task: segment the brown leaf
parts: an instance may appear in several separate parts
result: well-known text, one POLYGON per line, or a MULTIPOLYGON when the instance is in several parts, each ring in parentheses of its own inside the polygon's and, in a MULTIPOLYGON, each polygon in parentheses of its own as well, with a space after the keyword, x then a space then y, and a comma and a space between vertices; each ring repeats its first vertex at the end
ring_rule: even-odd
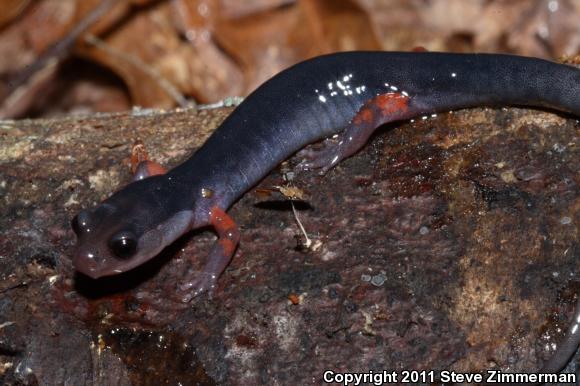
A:
POLYGON ((9 23, 19 16, 29 4, 31 0, 3 0, 2 7, 2 12, 0 12, 0 28, 2 28, 9 23))

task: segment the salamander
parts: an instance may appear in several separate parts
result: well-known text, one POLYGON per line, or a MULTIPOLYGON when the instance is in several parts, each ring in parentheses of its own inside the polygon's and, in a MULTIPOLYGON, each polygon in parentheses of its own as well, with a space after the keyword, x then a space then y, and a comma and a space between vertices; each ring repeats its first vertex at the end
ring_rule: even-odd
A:
MULTIPOLYGON (((196 228, 213 227, 218 237, 202 272, 179 286, 185 301, 205 291, 212 292, 218 278, 233 256, 239 241, 239 232, 235 223, 226 213, 227 209, 277 165, 306 145, 337 134, 336 141, 320 150, 315 157, 302 163, 302 168, 327 170, 362 147, 377 127, 388 122, 405 120, 421 115, 475 106, 521 105, 548 108, 580 116, 580 94, 575 86, 580 84, 580 70, 574 67, 534 58, 500 54, 464 54, 421 52, 344 52, 317 57, 292 66, 268 80, 245 99, 190 158, 168 172, 147 166, 142 167, 136 180, 115 193, 92 210, 83 210, 71 221, 78 240, 73 262, 77 270, 93 279, 122 273, 146 262, 186 232, 196 228)), ((577 306, 567 338, 546 366, 549 371, 557 371, 565 365, 580 343, 580 306, 577 306)))

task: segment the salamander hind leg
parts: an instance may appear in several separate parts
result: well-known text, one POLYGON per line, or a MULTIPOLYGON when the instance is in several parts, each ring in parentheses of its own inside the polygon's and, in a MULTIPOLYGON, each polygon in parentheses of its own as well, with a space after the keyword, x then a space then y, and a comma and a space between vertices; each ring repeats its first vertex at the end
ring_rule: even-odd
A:
POLYGON ((328 144, 322 149, 316 152, 310 159, 303 162, 298 166, 302 169, 321 169, 321 174, 325 173, 331 168, 338 164, 342 160, 352 155, 362 148, 376 128, 386 123, 410 118, 413 114, 409 106, 410 100, 409 96, 394 92, 379 95, 369 100, 362 106, 343 131, 337 135, 338 137, 334 143, 328 144))

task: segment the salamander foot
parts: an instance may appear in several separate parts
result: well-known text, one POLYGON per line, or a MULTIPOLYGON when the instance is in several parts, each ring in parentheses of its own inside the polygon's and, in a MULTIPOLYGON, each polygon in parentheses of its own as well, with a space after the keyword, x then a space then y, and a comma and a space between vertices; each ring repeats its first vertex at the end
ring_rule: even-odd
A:
POLYGON ((181 302, 186 303, 190 301, 194 298, 206 292, 210 300, 213 296, 213 293, 216 287, 217 283, 217 275, 205 272, 198 272, 195 278, 180 285, 176 294, 181 302))
POLYGON ((344 151, 341 146, 339 141, 327 139, 322 144, 321 148, 317 149, 313 148, 301 151, 298 155, 304 158, 296 167, 301 171, 319 169, 319 174, 322 175, 326 174, 329 170, 338 164, 341 160, 345 158, 344 151))

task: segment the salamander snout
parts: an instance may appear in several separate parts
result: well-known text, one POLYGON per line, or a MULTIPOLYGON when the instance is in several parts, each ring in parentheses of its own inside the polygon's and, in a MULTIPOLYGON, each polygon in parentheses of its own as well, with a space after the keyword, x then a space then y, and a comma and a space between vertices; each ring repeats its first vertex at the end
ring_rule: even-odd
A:
POLYGON ((87 252, 83 252, 77 251, 73 260, 74 264, 76 270, 93 279, 96 279, 102 276, 98 271, 98 265, 94 259, 94 254, 87 252))
POLYGON ((112 212, 106 207, 93 210, 83 210, 76 215, 71 222, 71 226, 77 236, 77 244, 73 259, 73 264, 78 271, 94 279, 122 272, 133 266, 132 258, 138 254, 139 239, 131 227, 119 226, 118 221, 108 221, 112 212))

